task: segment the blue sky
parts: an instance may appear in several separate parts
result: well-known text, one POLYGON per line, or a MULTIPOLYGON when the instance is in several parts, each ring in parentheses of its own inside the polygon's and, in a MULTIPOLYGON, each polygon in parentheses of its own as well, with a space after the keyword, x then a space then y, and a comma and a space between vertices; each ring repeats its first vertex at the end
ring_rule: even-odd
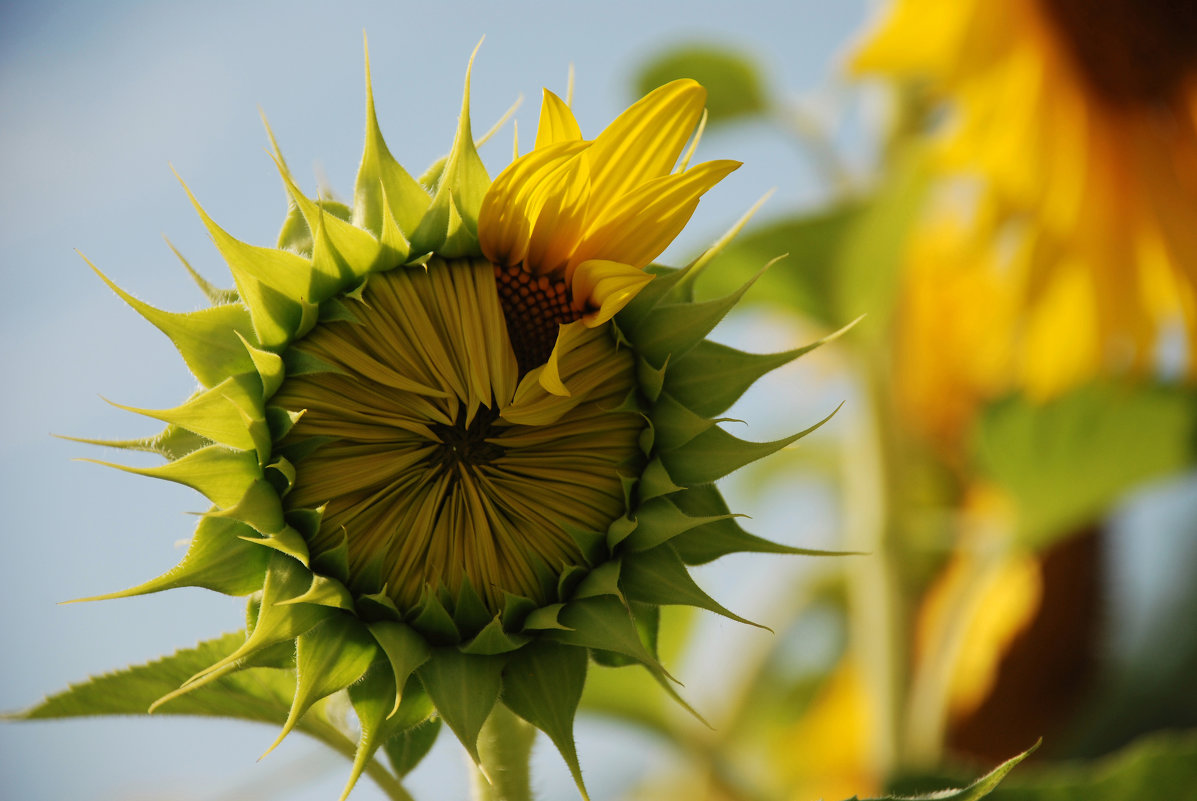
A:
MULTIPOLYGON (((363 141, 362 31, 368 32, 379 116, 393 152, 416 173, 447 150, 454 130, 467 57, 485 34, 472 81, 475 132, 484 131, 521 94, 520 130, 532 136, 541 86, 564 92, 568 66, 576 67, 575 110, 586 134, 593 134, 631 101, 631 76, 652 53, 675 43, 719 42, 748 51, 766 67, 772 91, 802 97, 838 81, 841 56, 866 19, 865 0, 748 2, 560 2, 233 3, 68 2, 6 3, 0 9, 0 267, 7 292, 0 328, 6 390, 0 398, 3 453, 0 493, 6 512, 0 573, 0 709, 16 709, 89 674, 148 659, 238 626, 243 602, 195 590, 107 603, 58 606, 60 600, 131 586, 172 566, 202 504, 195 493, 71 459, 108 456, 50 434, 120 438, 153 433, 147 421, 109 407, 97 396, 152 409, 176 405, 193 384, 170 344, 95 279, 75 248, 133 294, 169 310, 197 308, 203 300, 161 239, 166 234, 207 277, 224 284, 228 275, 168 166, 173 164, 216 220, 247 242, 272 243, 285 209, 280 183, 266 154, 258 107, 266 113, 290 164, 310 192, 318 175, 348 197, 363 141)), ((260 765, 254 762, 274 733, 253 724, 162 718, 0 726, 0 785, 7 796, 33 801, 68 798, 206 800, 265 797, 261 787, 292 783, 280 796, 298 801, 335 798, 348 766, 297 735, 260 765)), ((672 252, 685 255, 715 237, 769 188, 779 189, 765 216, 818 202, 824 189, 789 141, 757 130, 707 136, 700 157, 741 159, 746 165, 710 195, 672 252)), ((582 759, 599 801, 612 797, 659 752, 610 724, 587 723, 582 732, 582 759)), ((410 782, 420 798, 464 798, 463 761, 444 737, 434 760, 410 782)), ((543 748, 545 798, 568 797, 568 779, 554 754, 543 748)), ((494 175, 511 154, 509 128, 483 149, 494 175)), ((827 411, 824 394, 783 410, 807 422, 827 411)), ((734 325, 729 336, 751 339, 775 330, 759 319, 734 325)), ((755 428, 748 435, 761 439, 796 428, 790 418, 755 428)), ((707 581, 735 589, 737 575, 710 572, 707 581)), ((352 798, 364 801, 382 796, 365 780, 352 798)))

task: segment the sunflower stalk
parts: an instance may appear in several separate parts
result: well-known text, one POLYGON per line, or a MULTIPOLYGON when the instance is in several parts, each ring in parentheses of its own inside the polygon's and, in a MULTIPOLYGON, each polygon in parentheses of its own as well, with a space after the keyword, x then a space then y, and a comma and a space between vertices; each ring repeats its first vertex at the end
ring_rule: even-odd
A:
POLYGON ((480 733, 478 744, 480 767, 473 770, 472 797, 473 801, 532 801, 530 761, 535 734, 533 727, 500 704, 496 706, 480 733))

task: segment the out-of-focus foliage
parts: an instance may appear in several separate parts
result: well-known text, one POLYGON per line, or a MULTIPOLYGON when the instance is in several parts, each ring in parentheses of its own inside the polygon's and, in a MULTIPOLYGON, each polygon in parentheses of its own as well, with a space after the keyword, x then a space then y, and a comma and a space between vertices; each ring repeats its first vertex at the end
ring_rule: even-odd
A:
POLYGON ((684 78, 695 79, 708 90, 707 106, 710 122, 721 122, 768 113, 771 104, 766 83, 750 56, 717 46, 695 46, 670 51, 659 59, 643 67, 636 80, 638 94, 642 95, 673 80, 684 78))
MULTIPOLYGON (((893 121, 874 179, 852 181, 858 192, 829 183, 826 203, 799 211, 767 209, 707 269, 695 287, 698 298, 724 295, 778 256, 789 254, 751 287, 744 300, 830 332, 863 314, 867 317, 831 351, 860 391, 847 400, 855 431, 843 434, 842 464, 796 458, 770 467, 769 482, 796 468, 822 475, 842 495, 846 547, 869 555, 837 562, 821 574, 825 592, 777 593, 789 617, 772 650, 723 692, 731 700, 709 731, 674 723, 656 728, 674 742, 688 768, 646 785, 646 798, 799 801, 890 792, 909 795, 955 786, 981 763, 993 766, 1044 736, 1044 744, 989 797, 1022 801, 1195 797, 1197 709, 1186 677, 1197 655, 1197 634, 1175 625, 1150 640, 1150 650, 1113 657, 1110 642, 1131 637, 1109 629, 1130 593, 1110 562, 1116 527, 1110 515, 1150 482, 1185 474, 1197 465, 1197 390, 1177 377, 1174 337, 1168 370, 1155 363, 1094 378, 1092 368, 1121 347, 1111 327, 1092 326, 1083 293, 1026 281, 1026 260, 1008 226, 1034 223, 1003 206, 999 215, 943 176, 944 159, 931 135, 953 119, 943 100, 915 82, 895 84, 893 121), (835 644, 813 663, 788 658, 817 632, 835 644), (1055 378, 1026 382, 1026 360, 1037 374, 1061 366, 1055 378), (1150 733, 1163 726, 1193 730, 1170 735, 1150 733)), ((727 113, 711 114, 710 127, 752 125, 809 146, 814 159, 834 148, 785 123, 786 104, 750 56, 688 45, 651 58, 635 85, 726 67, 724 80, 711 81, 713 110, 725 91, 727 113)), ((972 4, 899 2, 923 15, 929 34, 942 35, 972 4)), ((1167 610, 1183 617, 1197 593, 1175 586, 1167 610)), ((1100 269, 1118 271, 1129 254, 1103 256, 1100 269)), ((1064 272, 1084 284, 1084 267, 1072 257, 1064 272)), ((1104 296, 1104 314, 1136 299, 1104 296)), ((1049 249, 1034 252, 1034 264, 1051 272, 1049 249)), ((1176 524, 1175 537, 1191 538, 1197 529, 1176 524)), ((1160 284, 1157 309, 1173 308, 1160 284)), ((1046 158, 1010 152, 1010 163, 1046 158)), ((1192 558, 1197 548, 1181 548, 1176 558, 1192 558)), ((1018 0, 1019 14, 1039 0, 1018 0)), ((986 141, 1001 143, 1000 125, 986 141)), ((1085 243, 1072 253, 1096 252, 1085 243)))

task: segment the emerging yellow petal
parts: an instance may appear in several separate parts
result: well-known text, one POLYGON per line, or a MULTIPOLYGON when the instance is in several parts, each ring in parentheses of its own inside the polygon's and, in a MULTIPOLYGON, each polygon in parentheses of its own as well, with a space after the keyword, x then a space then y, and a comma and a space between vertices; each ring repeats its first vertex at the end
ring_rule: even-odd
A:
MULTIPOLYGON (((585 141, 568 105, 546 89, 534 151, 518 158, 496 178, 483 201, 479 217, 478 239, 484 256, 493 262, 510 329, 528 328, 528 336, 513 334, 522 374, 548 361, 557 340, 557 327, 582 319, 588 327, 609 321, 651 278, 640 272, 671 243, 689 220, 703 194, 740 165, 734 161, 713 161, 674 172, 681 154, 701 120, 707 92, 693 80, 678 80, 658 88, 630 107, 592 141, 585 141), (522 320, 514 319, 518 307, 522 320)), ((553 369, 542 372, 543 388, 559 395, 568 394, 553 369)))

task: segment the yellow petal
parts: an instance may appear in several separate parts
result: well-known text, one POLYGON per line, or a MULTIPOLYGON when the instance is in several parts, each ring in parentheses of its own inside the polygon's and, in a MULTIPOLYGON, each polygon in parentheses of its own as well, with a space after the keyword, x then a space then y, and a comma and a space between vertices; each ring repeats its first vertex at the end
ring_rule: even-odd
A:
POLYGON ((566 103, 549 90, 544 89, 538 129, 534 145, 534 149, 564 142, 573 142, 582 140, 581 130, 574 116, 566 103))
POLYGON ((536 217, 526 256, 527 263, 534 273, 544 275, 563 272, 579 241, 586 226, 590 194, 589 162, 579 153, 563 165, 546 181, 540 193, 544 198, 536 217))
POLYGON ((523 261, 540 204, 544 202, 543 186, 553 173, 572 156, 587 147, 586 142, 567 142, 535 150, 516 160, 496 178, 483 200, 479 216, 479 242, 484 255, 489 261, 499 264, 515 264, 523 261))
MULTIPOLYGON (((566 273, 567 280, 571 280, 573 270, 582 262, 593 259, 616 261, 639 268, 646 266, 669 245, 686 224, 695 210, 700 196, 739 166, 740 162, 721 160, 700 164, 684 173, 662 176, 643 185, 622 197, 607 209, 593 222, 570 260, 566 273)), ((595 189, 592 180, 592 208, 595 189)))
POLYGON ((592 169, 592 209, 599 210, 646 182, 671 172, 682 150, 699 120, 706 100, 706 90, 693 80, 683 79, 669 83, 651 92, 620 115, 596 138, 587 153, 592 169))
POLYGON ((652 280, 653 276, 636 267, 619 262, 603 260, 589 260, 581 264, 573 273, 571 292, 576 307, 592 310, 581 318, 586 327, 596 327, 608 321, 633 299, 646 284, 652 280))

